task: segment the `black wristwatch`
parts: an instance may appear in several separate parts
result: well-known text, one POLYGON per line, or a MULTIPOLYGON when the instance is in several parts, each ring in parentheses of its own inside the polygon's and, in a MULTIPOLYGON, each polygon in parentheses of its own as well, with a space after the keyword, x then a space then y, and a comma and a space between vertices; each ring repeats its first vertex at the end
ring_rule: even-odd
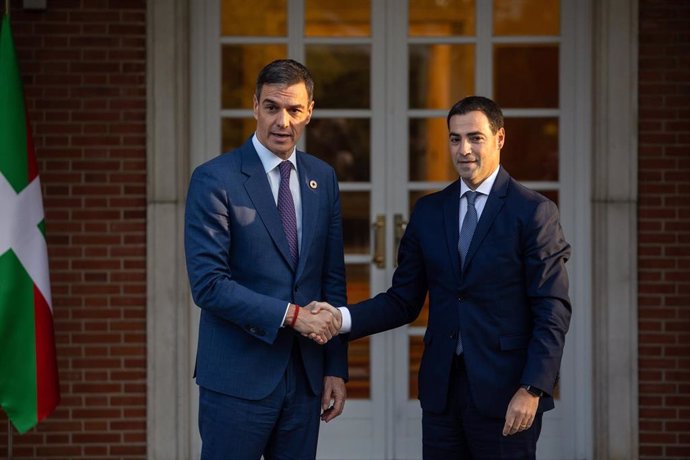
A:
POLYGON ((533 386, 525 384, 521 385, 521 388, 524 388, 527 392, 533 396, 537 397, 541 397, 545 394, 544 393, 543 391, 533 386))

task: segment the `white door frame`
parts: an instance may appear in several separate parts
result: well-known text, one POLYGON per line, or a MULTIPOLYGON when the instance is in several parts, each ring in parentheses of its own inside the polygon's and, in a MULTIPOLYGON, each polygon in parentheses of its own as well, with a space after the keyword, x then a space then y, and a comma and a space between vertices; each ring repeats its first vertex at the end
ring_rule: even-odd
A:
POLYGON ((637 218, 638 196, 638 45, 638 0, 607 0, 594 2, 593 78, 594 90, 592 174, 593 262, 592 268, 593 355, 594 459, 637 459, 639 455, 638 355, 637 218))
MULTIPOLYGON (((588 127, 592 133, 591 164, 595 165, 588 194, 592 206, 591 229, 584 229, 584 234, 592 237, 592 261, 576 270, 590 273, 593 319, 590 333, 593 345, 591 356, 594 370, 591 380, 578 375, 576 384, 592 388, 594 429, 591 445, 577 454, 581 458, 605 458, 638 458, 637 317, 637 244, 636 221, 637 193, 637 1, 603 0, 594 3, 590 25, 593 32, 593 81, 594 107, 592 120, 588 127)), ((193 361, 190 351, 195 336, 182 248, 182 221, 185 193, 194 146, 190 141, 195 124, 190 124, 190 63, 197 49, 190 45, 190 11, 204 7, 204 0, 151 0, 147 5, 148 134, 147 161, 148 174, 147 257, 148 290, 147 295, 148 403, 147 420, 148 459, 196 459, 199 446, 195 443, 196 421, 192 415, 196 398, 196 388, 191 378, 193 361)), ((583 304, 574 308, 587 308, 587 299, 582 299, 583 304)), ((200 115, 192 109, 192 120, 200 115)))

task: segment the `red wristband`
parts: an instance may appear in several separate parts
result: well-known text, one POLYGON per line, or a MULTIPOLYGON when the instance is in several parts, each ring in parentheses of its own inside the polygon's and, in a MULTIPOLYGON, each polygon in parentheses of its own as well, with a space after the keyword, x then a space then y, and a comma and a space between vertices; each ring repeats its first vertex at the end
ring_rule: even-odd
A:
POLYGON ((290 327, 293 328, 296 323, 297 318, 300 310, 300 306, 296 304, 293 304, 295 307, 292 320, 291 319, 290 327))

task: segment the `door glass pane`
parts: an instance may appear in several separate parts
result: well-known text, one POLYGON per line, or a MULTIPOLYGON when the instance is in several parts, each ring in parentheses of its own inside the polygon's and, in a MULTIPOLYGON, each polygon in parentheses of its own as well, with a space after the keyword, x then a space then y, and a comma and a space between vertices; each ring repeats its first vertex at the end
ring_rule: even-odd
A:
POLYGON ((367 45, 306 45, 306 65, 309 69, 315 81, 315 107, 333 109, 365 109, 370 107, 370 99, 371 47, 367 45))
POLYGON ((501 152, 501 163, 513 177, 520 181, 557 181, 559 177, 558 152, 558 118, 517 118, 505 117, 505 123, 506 137, 504 146, 501 152))
POLYGON ((221 142, 222 152, 227 152, 242 145, 256 130, 256 120, 253 118, 224 118, 222 121, 222 144, 221 142))
POLYGON ((539 190, 539 193, 545 196, 558 205, 559 203, 559 192, 556 190, 539 190))
POLYGON ((326 161, 336 170, 338 181, 343 182, 368 182, 370 178, 370 119, 353 119, 341 118, 317 119, 313 118, 306 130, 306 151, 326 161))
POLYGON ((448 110, 457 100, 474 93, 475 58, 474 45, 426 44, 409 45, 409 103, 411 109, 439 109, 448 110))
POLYGON ((338 0, 305 0, 305 35, 311 37, 317 36, 322 37, 328 36, 347 37, 356 37, 369 36, 371 32, 371 0, 350 0, 346 1, 338 0))
POLYGON ((559 49, 557 44, 527 45, 502 44, 494 46, 494 98, 504 108, 559 108, 559 49))
MULTIPOLYGON (((347 386, 348 398, 353 399, 366 399, 370 398, 370 340, 367 336, 349 343, 349 351, 348 355, 349 369, 349 379, 347 386)), ((348 264, 346 267, 348 303, 356 303, 370 298, 370 266, 367 264, 363 265, 359 264, 348 264)))
POLYGON ((409 36, 471 36, 475 34, 475 0, 409 0, 409 19, 408 32, 409 36))
POLYGON ((222 49, 221 100, 223 109, 240 108, 252 108, 257 75, 264 66, 273 60, 287 58, 287 49, 285 45, 223 45, 222 49))
POLYGON ((408 399, 412 400, 418 398, 418 375, 422 354, 424 349, 423 338, 422 336, 409 336, 409 350, 408 389, 408 399))
POLYGON ((454 180, 459 176, 454 168, 448 153, 448 132, 446 118, 414 118, 409 120, 409 181, 449 181, 454 180))
POLYGON ((221 32, 223 36, 287 36, 287 0, 221 0, 221 32))
POLYGON ((560 0, 494 0, 493 25, 494 35, 558 35, 560 31, 560 0))
POLYGON ((345 254, 370 254, 370 226, 369 222, 370 210, 370 192, 341 192, 341 203, 343 223, 344 243, 345 254))

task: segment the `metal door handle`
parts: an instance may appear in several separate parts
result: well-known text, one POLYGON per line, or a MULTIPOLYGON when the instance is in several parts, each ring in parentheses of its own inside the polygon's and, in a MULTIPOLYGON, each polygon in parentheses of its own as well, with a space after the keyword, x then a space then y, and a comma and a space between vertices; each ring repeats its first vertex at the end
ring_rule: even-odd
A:
POLYGON ((385 215, 380 214, 376 216, 376 220, 372 225, 374 229, 374 255, 372 261, 379 269, 385 268, 385 232, 386 222, 385 215))
POLYGON ((406 229, 408 221, 404 219, 402 214, 394 214, 394 228, 395 246, 395 250, 393 255, 394 261, 393 263, 396 268, 397 266, 397 256, 399 248, 400 243, 406 229))

